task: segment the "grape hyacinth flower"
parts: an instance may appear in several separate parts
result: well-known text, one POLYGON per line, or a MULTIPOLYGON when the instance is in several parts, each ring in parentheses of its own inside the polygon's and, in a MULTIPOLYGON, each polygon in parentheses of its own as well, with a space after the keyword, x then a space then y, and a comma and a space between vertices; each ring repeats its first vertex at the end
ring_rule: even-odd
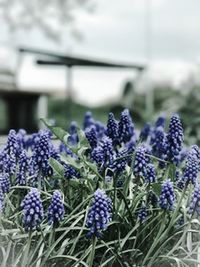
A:
POLYGON ((145 218, 146 220, 147 214, 147 208, 145 204, 143 202, 138 212, 138 218, 140 222, 140 223, 144 222, 145 218))
POLYGON ((167 180, 163 182, 162 187, 161 193, 160 197, 159 202, 161 209, 168 210, 173 210, 173 208, 175 200, 175 196, 173 187, 173 183, 169 180, 167 180))
POLYGON ((109 222, 111 221, 111 216, 112 205, 111 200, 106 194, 104 190, 98 189, 97 189, 94 194, 93 200, 88 213, 86 221, 86 227, 90 229, 87 235, 89 237, 95 236, 100 238, 102 235, 102 231, 106 230, 109 222))
POLYGON ((128 109, 125 109, 121 114, 120 120, 119 123, 119 137, 121 142, 126 143, 129 141, 134 134, 134 125, 128 109))
POLYGON ((19 129, 19 132, 18 130, 16 137, 17 135, 17 140, 20 152, 22 152, 20 151, 26 148, 26 134, 27 134, 25 130, 23 129, 19 129))
POLYGON ((164 129, 166 120, 165 116, 159 116, 156 121, 155 124, 156 129, 158 127, 163 127, 164 129))
POLYGON ((167 152, 168 160, 173 163, 177 165, 179 163, 179 159, 178 156, 182 149, 183 139, 183 131, 182 124, 178 115, 176 114, 171 117, 171 118, 169 126, 169 130, 167 136, 167 152))
POLYGON ((53 226, 55 226, 62 220, 63 220, 65 212, 63 203, 62 198, 60 191, 56 190, 54 192, 52 197, 50 206, 48 208, 48 223, 49 225, 53 224, 53 226))
POLYGON ((70 136, 68 137, 68 141, 69 145, 74 146, 78 143, 78 139, 77 128, 77 123, 74 121, 72 121, 70 125, 69 130, 70 136))
POLYGON ((190 156, 194 159, 192 160, 196 160, 198 165, 198 171, 200 171, 200 148, 196 145, 192 145, 190 149, 188 157, 189 156, 190 158, 190 156))
POLYGON ((127 163, 127 159, 129 158, 128 154, 128 150, 124 149, 123 150, 116 153, 115 154, 112 164, 109 166, 115 173, 117 175, 123 172, 126 168, 127 163))
POLYGON ((10 187, 11 185, 9 175, 7 173, 3 173, 0 177, 0 186, 3 193, 8 193, 10 191, 10 187))
POLYGON ((147 140, 151 132, 151 124, 150 123, 146 123, 142 129, 141 128, 140 136, 139 137, 142 142, 147 140))
POLYGON ((83 128, 84 130, 89 127, 93 125, 94 125, 94 120, 92 116, 92 113, 89 111, 88 110, 85 114, 83 124, 83 128))
POLYGON ((104 160, 104 155, 103 148, 100 146, 98 146, 92 150, 91 155, 91 159, 95 162, 96 162, 97 165, 100 166, 103 164, 104 160))
POLYGON ((101 141, 100 144, 100 145, 102 149, 104 160, 103 159, 104 163, 104 164, 108 162, 109 163, 111 163, 113 160, 113 150, 112 141, 109 137, 105 136, 104 136, 101 141))
POLYGON ((166 133, 165 133, 163 128, 161 127, 156 128, 154 135, 155 134, 154 142, 152 144, 152 150, 154 155, 159 158, 164 159, 166 158, 167 146, 167 144, 166 133))
POLYGON ((26 185, 26 175, 28 171, 29 161, 29 159, 27 155, 25 150, 22 150, 21 154, 19 156, 19 161, 18 163, 19 165, 16 176, 16 184, 21 185, 26 185))
POLYGON ((75 168, 71 166, 61 162, 63 164, 64 168, 64 176, 66 179, 79 178, 81 177, 80 172, 78 172, 75 168))
POLYGON ((108 118, 107 124, 107 128, 106 133, 108 137, 112 139, 113 145, 115 146, 119 144, 119 132, 118 134, 119 128, 118 122, 115 118, 113 113, 109 113, 108 118))
POLYGON ((85 133, 85 135, 92 149, 96 147, 97 145, 98 140, 97 139, 97 134, 95 126, 91 126, 91 127, 86 128, 85 133))
POLYGON ((2 152, 3 167, 3 171, 4 171, 10 175, 14 175, 16 170, 16 165, 17 159, 19 152, 19 147, 17 139, 16 131, 14 130, 10 130, 8 136, 7 142, 2 152))
POLYGON ((97 139, 100 140, 104 135, 105 137, 106 129, 106 128, 104 124, 99 121, 95 121, 95 123, 94 123, 97 135, 97 139))
POLYGON ((136 150, 134 165, 133 169, 133 173, 136 178, 145 177, 146 177, 147 171, 147 162, 145 154, 145 150, 144 147, 140 146, 142 147, 138 147, 136 150))
POLYGON ((32 188, 27 195, 26 195, 21 204, 21 208, 23 209, 23 215, 22 219, 23 225, 26 231, 30 231, 33 230, 39 226, 43 219, 44 215, 43 207, 39 192, 36 188, 32 188))
POLYGON ((189 156, 186 164, 186 166, 183 176, 182 180, 183 179, 185 183, 186 184, 190 183, 195 184, 197 180, 198 170, 198 163, 194 158, 190 157, 189 156))
POLYGON ((146 183, 151 184, 151 183, 155 183, 156 181, 156 173, 155 166, 152 164, 148 164, 147 167, 146 175, 145 179, 146 183))
POLYGON ((199 217, 200 215, 200 184, 198 183, 197 183, 194 189, 191 200, 188 212, 189 214, 193 214, 195 211, 198 215, 199 217))
POLYGON ((31 156, 30 169, 30 174, 32 177, 32 184, 35 185, 35 182, 39 181, 41 185, 43 181, 43 178, 49 175, 49 163, 48 161, 51 155, 50 156, 51 149, 50 136, 49 131, 45 130, 41 130, 38 134, 37 138, 35 138, 35 144, 32 157, 31 156))

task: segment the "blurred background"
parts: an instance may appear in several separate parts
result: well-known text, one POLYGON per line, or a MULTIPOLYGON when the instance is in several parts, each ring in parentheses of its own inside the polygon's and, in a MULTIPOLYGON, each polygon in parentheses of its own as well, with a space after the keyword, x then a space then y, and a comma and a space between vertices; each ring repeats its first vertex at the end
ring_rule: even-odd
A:
POLYGON ((85 111, 91 110, 97 120, 105 122, 109 111, 119 114, 124 107, 128 107, 132 113, 134 122, 140 127, 147 121, 153 122, 158 115, 165 113, 167 117, 176 112, 180 113, 186 132, 188 143, 200 142, 200 16, 200 0, 187 1, 177 0, 170 1, 164 0, 59 0, 0 0, 0 134, 7 134, 10 128, 18 129, 23 127, 30 133, 36 131, 41 125, 39 118, 44 117, 51 118, 56 124, 66 128, 72 119, 81 122, 85 111))

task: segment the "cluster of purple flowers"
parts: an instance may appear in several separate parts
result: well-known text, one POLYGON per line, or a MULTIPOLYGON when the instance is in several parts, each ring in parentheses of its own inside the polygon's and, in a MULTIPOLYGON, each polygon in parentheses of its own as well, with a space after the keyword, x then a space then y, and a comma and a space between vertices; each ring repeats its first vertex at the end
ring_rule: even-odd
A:
POLYGON ((104 190, 98 189, 97 189, 94 194, 93 201, 88 213, 86 223, 86 227, 89 228, 89 232, 88 232, 87 236, 90 237, 94 235, 97 237, 101 237, 103 231, 107 230, 108 224, 111 220, 112 214, 111 215, 112 209, 112 204, 111 200, 106 194, 104 190))
MULTIPOLYGON (((189 151, 183 149, 183 131, 181 122, 178 115, 172 115, 167 131, 166 126, 166 121, 164 117, 159 117, 154 126, 148 123, 143 127, 140 133, 135 130, 133 121, 128 110, 126 108, 121 114, 118 121, 114 116, 113 113, 109 113, 106 126, 93 118, 91 111, 85 114, 83 125, 86 141, 86 149, 83 156, 86 160, 90 160, 97 165, 97 169, 102 176, 112 182, 116 177, 117 185, 120 191, 126 179, 126 170, 130 171, 130 176, 133 182, 144 185, 146 193, 137 215, 140 222, 145 220, 150 210, 155 207, 170 211, 174 209, 175 199, 174 184, 183 189, 189 182, 195 187, 191 202, 189 209, 189 213, 196 211, 200 216, 200 207, 198 207, 200 191, 198 183, 198 173, 200 170, 200 151, 198 146, 192 146, 189 151), (176 176, 171 180, 165 180, 162 185, 160 196, 156 195, 153 189, 156 182, 162 181, 167 167, 176 167, 176 176), (158 161, 158 172, 155 167, 158 161)), ((40 225, 44 218, 44 210, 39 191, 36 187, 43 188, 43 183, 52 176, 53 170, 49 162, 50 158, 57 160, 63 167, 63 176, 67 179, 79 178, 83 177, 80 170, 66 162, 67 158, 72 157, 75 162, 79 163, 81 156, 76 152, 76 148, 79 148, 79 138, 81 139, 76 122, 71 122, 69 129, 69 136, 65 144, 61 143, 58 148, 53 145, 51 133, 47 130, 42 130, 28 138, 25 131, 21 129, 17 132, 12 129, 9 133, 7 143, 0 153, 0 212, 3 208, 4 194, 8 193, 11 185, 30 185, 35 187, 27 194, 22 202, 21 206, 23 210, 23 223, 24 227, 27 231, 36 229, 40 225), (68 155, 64 161, 64 155, 68 155)), ((111 200, 102 189, 97 189, 94 194, 93 202, 89 210, 85 226, 89 229, 88 236, 94 235, 100 237, 102 233, 107 227, 112 215, 112 205, 111 200)), ((48 224, 57 225, 64 217, 65 212, 61 193, 57 189, 53 194, 47 214, 48 224)))
MULTIPOLYGON (((23 210, 22 222, 24 227, 26 231, 29 231, 37 229, 39 225, 40 225, 44 218, 44 210, 42 202, 40 195, 40 193, 37 188, 32 188, 22 201, 21 206, 23 210)), ((55 225, 59 223, 63 219, 64 215, 64 207, 62 199, 60 192, 56 190, 53 194, 51 201, 51 203, 48 209, 48 222, 51 226, 51 224, 55 225)))
POLYGON ((63 203, 62 198, 60 191, 56 190, 57 191, 54 191, 51 201, 51 203, 48 209, 48 222, 51 226, 51 224, 55 225, 59 223, 62 219, 63 220, 65 212, 63 203))
POLYGON ((182 149, 183 141, 183 130, 181 122, 179 116, 176 114, 171 117, 171 118, 169 126, 169 130, 167 136, 167 156, 169 161, 177 165, 179 162, 179 155, 182 149))
POLYGON ((162 187, 161 193, 160 197, 159 202, 161 209, 168 210, 173 210, 175 199, 175 195, 174 191, 173 184, 170 180, 167 180, 163 182, 162 187))
POLYGON ((198 183, 197 183, 194 189, 190 204, 188 212, 190 214, 192 214, 196 212, 200 217, 200 184, 198 183))

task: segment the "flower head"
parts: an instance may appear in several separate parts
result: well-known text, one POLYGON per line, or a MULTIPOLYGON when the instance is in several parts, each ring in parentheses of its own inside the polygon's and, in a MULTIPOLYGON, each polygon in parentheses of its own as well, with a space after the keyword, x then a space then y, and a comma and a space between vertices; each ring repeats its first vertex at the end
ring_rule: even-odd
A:
POLYGON ((176 114, 171 117, 171 118, 169 126, 169 130, 167 136, 167 152, 168 160, 173 163, 178 164, 179 162, 179 153, 180 153, 182 149, 183 139, 183 131, 182 124, 178 115, 176 114))
POLYGON ((107 128, 106 133, 109 138, 111 138, 114 146, 119 144, 119 127, 118 122, 115 118, 113 113, 109 113, 108 118, 107 124, 107 128))
POLYGON ((54 192, 52 197, 50 206, 48 208, 48 222, 50 226, 52 224, 55 225, 62 220, 63 220, 64 214, 65 214, 64 207, 61 194, 59 190, 54 191, 54 192))
POLYGON ((23 217, 22 219, 23 225, 26 231, 34 230, 42 221, 44 216, 44 213, 39 191, 35 188, 32 188, 22 201, 21 206, 23 210, 23 217))
POLYGON ((97 189, 94 194, 93 201, 88 213, 86 223, 86 227, 89 228, 88 237, 90 237, 94 235, 98 237, 102 237, 101 236, 102 231, 106 230, 109 222, 111 221, 111 206, 112 208, 111 200, 106 194, 104 190, 98 189, 97 189))
POLYGON ((141 141, 146 141, 149 136, 151 132, 151 127, 150 123, 146 123, 142 129, 141 128, 140 137, 141 141))
POLYGON ((175 196, 173 187, 173 183, 169 180, 165 180, 167 181, 163 182, 162 187, 161 193, 159 201, 160 207, 165 210, 172 210, 174 205, 175 200, 175 196))
POLYGON ((159 117, 158 117, 155 123, 155 126, 156 128, 161 126, 162 127, 163 127, 164 129, 166 120, 165 116, 161 116, 159 117))
POLYGON ((136 151, 135 158, 133 172, 135 177, 146 177, 147 167, 147 161, 145 153, 145 150, 143 146, 141 146, 136 149, 136 151))
POLYGON ((145 204, 143 202, 138 212, 138 218, 141 223, 146 219, 147 215, 147 208, 145 204))
POLYGON ((84 118, 83 125, 84 130, 89 127, 93 125, 94 124, 94 120, 92 116, 92 113, 89 111, 88 110, 85 114, 84 118))
POLYGON ((195 211, 200 217, 200 185, 198 182, 194 189, 192 196, 192 197, 189 208, 188 212, 189 214, 193 214, 195 211))
POLYGON ((18 170, 16 176, 16 184, 21 185, 26 185, 26 175, 28 171, 29 159, 27 155, 25 150, 22 150, 22 151, 19 156, 19 163, 18 163, 19 165, 18 170))
POLYGON ((145 178, 146 183, 154 183, 156 180, 156 173, 155 166, 153 164, 149 164, 147 165, 146 180, 145 178))
POLYGON ((0 177, 0 186, 2 190, 3 193, 8 193, 10 191, 10 187, 11 185, 9 175, 7 173, 3 173, 0 177))
POLYGON ((97 139, 97 134, 95 126, 91 126, 91 127, 86 128, 85 133, 85 135, 91 147, 91 148, 95 148, 97 145, 98 140, 97 139))
POLYGON ((134 134, 134 125, 128 109, 125 109, 121 114, 120 120, 119 123, 119 137, 121 142, 126 143, 129 141, 134 134))

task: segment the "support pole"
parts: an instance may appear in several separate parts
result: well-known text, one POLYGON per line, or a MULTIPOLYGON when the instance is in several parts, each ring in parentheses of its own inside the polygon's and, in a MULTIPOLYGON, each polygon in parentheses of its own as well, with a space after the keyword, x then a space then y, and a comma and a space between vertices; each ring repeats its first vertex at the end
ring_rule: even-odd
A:
POLYGON ((67 82, 66 99, 68 99, 68 104, 67 113, 68 111, 67 117, 69 120, 70 121, 72 117, 72 65, 68 65, 67 68, 67 82))

